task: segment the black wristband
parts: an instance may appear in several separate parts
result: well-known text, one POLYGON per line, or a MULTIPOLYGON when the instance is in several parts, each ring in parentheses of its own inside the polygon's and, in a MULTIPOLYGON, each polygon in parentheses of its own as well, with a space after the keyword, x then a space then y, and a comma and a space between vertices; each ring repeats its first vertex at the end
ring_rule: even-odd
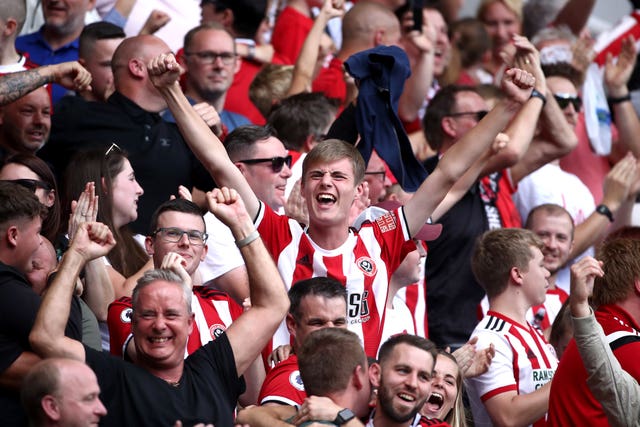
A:
POLYGON ((610 222, 614 222, 614 218, 612 213, 610 209, 605 205, 601 204, 597 206, 595 211, 600 214, 606 216, 609 220, 610 222))
POLYGON ((534 88, 531 93, 530 98, 538 98, 542 100, 543 106, 546 105, 547 100, 546 96, 534 88))
POLYGON ((607 100, 609 104, 617 104, 629 101, 631 101, 631 97, 629 93, 628 94, 620 97, 608 97, 607 100))

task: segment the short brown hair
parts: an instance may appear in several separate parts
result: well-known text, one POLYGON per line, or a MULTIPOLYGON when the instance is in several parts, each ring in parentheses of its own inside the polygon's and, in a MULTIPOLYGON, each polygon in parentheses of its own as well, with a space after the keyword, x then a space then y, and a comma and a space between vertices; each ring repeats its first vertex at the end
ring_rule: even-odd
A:
POLYGON ((604 277, 596 277, 593 294, 593 303, 597 306, 605 304, 613 304, 626 300, 634 288, 634 282, 640 278, 640 240, 632 238, 619 238, 604 243, 597 252, 597 259, 603 262, 604 277))
POLYGON ((440 150, 443 144, 445 134, 442 128, 442 119, 454 113, 458 103, 458 94, 467 92, 478 93, 476 89, 472 86, 451 84, 441 88, 435 96, 430 101, 422 121, 422 127, 429 146, 436 151, 440 150))
POLYGON ((435 365, 437 354, 437 348, 433 342, 417 335, 409 334, 398 334, 392 336, 383 343, 379 349, 378 362, 381 366, 390 357, 395 347, 400 344, 404 344, 415 347, 428 353, 432 356, 433 364, 432 369, 435 365))
POLYGON ((352 332, 341 328, 324 328, 313 332, 306 338, 298 353, 298 362, 301 376, 307 395, 325 396, 330 393, 341 391, 346 389, 351 375, 358 366, 367 367, 367 359, 358 336, 352 332))
POLYGON ((569 218, 571 225, 571 238, 573 241, 575 226, 574 221, 570 213, 566 209, 559 205, 551 203, 547 203, 536 206, 529 213, 526 220, 525 228, 531 230, 533 225, 535 215, 539 212, 553 217, 567 216, 569 218))
POLYGON ((302 180, 305 181, 307 173, 312 166, 341 160, 346 158, 350 160, 352 164, 355 184, 359 184, 364 178, 364 174, 366 167, 364 160, 358 150, 352 145, 344 141, 337 139, 328 139, 319 143, 308 153, 303 162, 302 180))
POLYGON ((11 222, 26 219, 33 219, 37 217, 43 217, 46 213, 46 208, 40 202, 33 192, 18 184, 7 181, 0 181, 0 227, 4 227, 11 222))
POLYGON ((517 228, 503 228, 486 232, 478 238, 472 256, 471 264, 472 270, 477 280, 484 288, 489 298, 497 296, 504 292, 507 287, 511 270, 514 266, 527 272, 529 262, 534 256, 531 248, 535 247, 542 250, 543 244, 539 237, 529 230, 517 228))

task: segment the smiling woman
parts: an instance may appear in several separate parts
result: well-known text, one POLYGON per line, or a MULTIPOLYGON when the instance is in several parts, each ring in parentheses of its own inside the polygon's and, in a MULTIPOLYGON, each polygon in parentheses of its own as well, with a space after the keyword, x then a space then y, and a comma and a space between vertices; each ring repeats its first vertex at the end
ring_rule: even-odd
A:
POLYGON ((124 277, 129 277, 138 271, 149 259, 145 251, 134 239, 132 233, 126 226, 137 218, 138 199, 143 195, 143 190, 138 183, 130 163, 125 154, 114 144, 109 148, 82 152, 76 155, 72 161, 74 166, 66 169, 63 203, 67 215, 70 211, 72 201, 77 199, 84 189, 87 182, 94 182, 99 201, 97 220, 108 225, 118 243, 108 256, 108 260, 113 268, 124 277))

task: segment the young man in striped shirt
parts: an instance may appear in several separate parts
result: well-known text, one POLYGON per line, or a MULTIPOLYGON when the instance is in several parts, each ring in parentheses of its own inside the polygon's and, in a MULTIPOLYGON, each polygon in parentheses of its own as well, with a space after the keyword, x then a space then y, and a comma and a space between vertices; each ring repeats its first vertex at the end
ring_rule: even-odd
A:
POLYGON ((544 425, 548 406, 551 381, 558 363, 554 350, 545 340, 541 332, 526 321, 526 313, 531 307, 544 302, 550 274, 544 265, 542 250, 544 245, 532 231, 515 228, 490 230, 482 235, 477 243, 472 256, 472 270, 478 281, 485 288, 489 301, 489 311, 482 321, 477 325, 472 335, 478 337, 477 348, 481 349, 491 344, 495 345, 495 356, 487 372, 477 377, 469 379, 469 393, 475 426, 511 425, 544 425))
MULTIPOLYGON (((353 202, 362 195, 365 166, 362 157, 354 146, 339 140, 327 140, 314 147, 304 159, 301 188, 309 215, 308 228, 292 219, 278 215, 257 197, 237 167, 228 157, 224 147, 189 104, 178 84, 180 69, 172 55, 160 55, 149 63, 149 76, 167 103, 188 145, 211 174, 217 184, 236 189, 242 198, 269 250, 288 289, 297 281, 318 276, 334 277, 346 286, 348 294, 348 328, 362 337, 366 354, 375 358, 380 342, 390 276, 404 258, 403 245, 416 235, 453 186, 469 170, 484 165, 488 159, 486 155, 498 133, 504 129, 513 115, 529 100, 535 78, 520 69, 510 69, 501 85, 507 96, 457 144, 444 155, 437 167, 421 185, 412 198, 402 207, 365 225, 357 232, 350 228, 350 212, 353 202)), ((284 323, 274 336, 273 346, 290 342, 284 323)), ((262 168, 273 167, 277 158, 260 160, 262 168)))

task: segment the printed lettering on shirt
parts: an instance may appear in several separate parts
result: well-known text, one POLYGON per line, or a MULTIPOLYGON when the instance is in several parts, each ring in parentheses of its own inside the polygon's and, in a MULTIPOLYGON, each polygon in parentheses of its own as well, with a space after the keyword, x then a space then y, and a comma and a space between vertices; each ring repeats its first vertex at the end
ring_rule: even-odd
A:
POLYGON ((364 291, 362 294, 358 293, 351 293, 349 296, 349 305, 348 312, 351 323, 363 323, 369 320, 368 291, 364 291))
POLYGON ((534 369, 532 372, 532 380, 534 385, 534 389, 537 390, 548 382, 552 380, 554 375, 555 369, 534 369))
POLYGON ((386 214, 376 219, 376 223, 379 225, 380 229, 383 233, 390 231, 395 230, 397 226, 394 216, 391 214, 386 214))

